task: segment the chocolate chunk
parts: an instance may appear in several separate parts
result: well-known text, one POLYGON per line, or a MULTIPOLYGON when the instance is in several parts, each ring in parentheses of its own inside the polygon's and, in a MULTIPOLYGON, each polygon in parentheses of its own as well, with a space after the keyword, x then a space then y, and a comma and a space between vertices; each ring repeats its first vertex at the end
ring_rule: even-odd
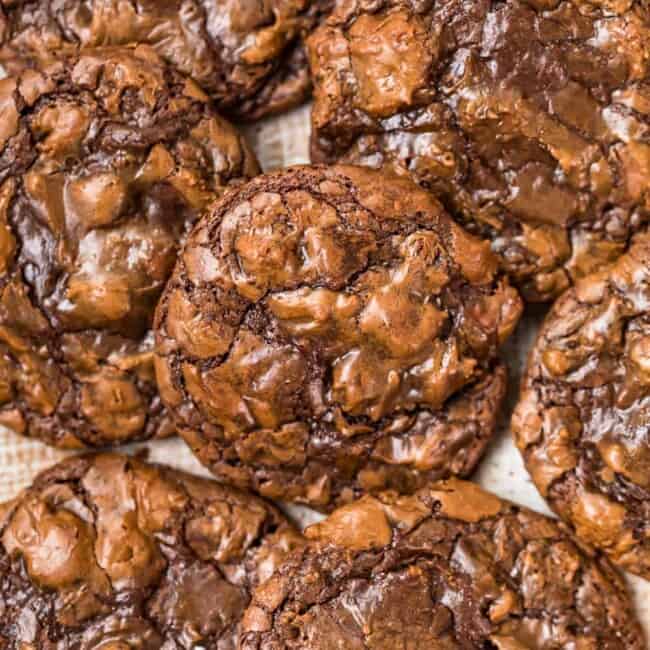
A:
POLYGON ((133 43, 150 45, 166 60, 182 73, 192 77, 215 101, 220 110, 238 119, 256 119, 266 115, 283 111, 303 101, 311 91, 307 58, 302 38, 313 29, 332 4, 332 0, 220 0, 216 3, 200 0, 42 0, 0 0, 0 62, 11 70, 20 69, 27 56, 45 57, 49 51, 105 46, 121 46, 133 43))
POLYGON ((122 649, 205 648, 236 650, 241 618, 255 586, 269 577, 288 552, 302 544, 302 539, 275 508, 251 495, 167 468, 151 465, 122 455, 100 454, 71 458, 38 476, 34 484, 0 512, 0 646, 8 650, 32 648, 122 649))
POLYGON ((502 265, 529 301, 546 301, 558 295, 574 281, 614 260, 626 250, 632 235, 650 221, 650 4, 641 0, 588 1, 580 0, 498 0, 415 2, 411 0, 341 1, 331 16, 307 41, 315 88, 315 103, 312 115, 312 161, 321 162, 342 161, 387 168, 409 176, 438 195, 450 212, 470 230, 491 241, 502 265))
POLYGON ((152 362, 153 337, 150 329, 157 300, 173 267, 180 242, 203 208, 232 182, 258 173, 258 164, 240 135, 211 109, 207 96, 191 81, 161 63, 151 48, 103 49, 63 58, 42 69, 27 69, 18 76, 0 80, 0 422, 21 433, 65 447, 98 446, 167 435, 174 429, 158 397, 152 362))
POLYGON ((628 252, 609 268, 584 278, 557 300, 545 321, 530 357, 518 405, 513 417, 512 428, 534 482, 556 512, 573 525, 581 538, 606 552, 614 562, 629 571, 650 579, 650 233, 638 234, 628 252))
POLYGON ((327 520, 306 530, 313 543, 297 552, 256 590, 242 623, 242 650, 367 650, 392 650, 398 648, 541 650, 553 648, 581 648, 592 650, 644 650, 645 643, 622 578, 602 555, 583 548, 562 523, 502 501, 471 483, 453 480, 432 485, 406 498, 391 493, 369 496, 335 511, 327 520))
POLYGON ((493 433, 505 386, 505 370, 497 358, 498 347, 516 326, 522 307, 518 294, 497 271, 498 264, 487 243, 470 236, 450 219, 436 200, 411 182, 362 167, 298 167, 264 176, 230 192, 194 227, 160 303, 156 315, 156 370, 162 398, 173 413, 180 431, 201 461, 221 479, 254 489, 267 497, 304 502, 324 510, 366 491, 389 487, 408 492, 437 478, 471 473, 493 433))

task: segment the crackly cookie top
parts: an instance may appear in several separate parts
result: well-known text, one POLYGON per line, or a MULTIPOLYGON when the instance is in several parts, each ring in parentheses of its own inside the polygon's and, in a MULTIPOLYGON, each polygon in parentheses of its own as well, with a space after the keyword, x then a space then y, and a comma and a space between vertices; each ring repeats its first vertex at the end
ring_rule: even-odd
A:
POLYGON ((11 69, 20 67, 26 55, 45 56, 48 51, 137 43, 150 45, 179 71, 192 77, 215 99, 219 108, 239 118, 251 119, 286 109, 304 99, 310 89, 307 60, 301 37, 313 28, 332 0, 220 0, 216 2, 201 0, 73 0, 0 0, 0 62, 11 69))
POLYGON ((560 516, 572 523, 580 537, 605 551, 625 569, 650 579, 650 233, 637 236, 628 253, 610 268, 583 279, 559 299, 547 317, 530 357, 520 399, 512 422, 514 434, 536 485, 560 516))
POLYGON ((441 197, 447 208, 473 231, 489 238, 502 264, 529 300, 547 300, 559 294, 573 281, 616 259, 626 248, 632 235, 650 218, 650 5, 642 0, 438 0, 429 3, 410 0, 355 0, 338 3, 335 12, 309 40, 310 61, 315 83, 312 159, 316 162, 339 160, 389 168, 412 177, 441 197))
POLYGON ((392 650, 396 648, 547 650, 554 648, 580 648, 586 650, 642 650, 646 646, 623 581, 604 557, 580 546, 563 524, 501 500, 470 483, 452 480, 432 485, 407 498, 388 493, 366 497, 334 512, 327 520, 306 530, 313 543, 296 553, 278 569, 275 575, 256 589, 242 624, 242 650, 329 650, 392 650))
POLYGON ((161 63, 152 49, 141 48, 91 50, 0 81, 0 422, 22 433, 62 446, 102 445, 167 434, 173 428, 158 399, 151 361, 152 338, 150 330, 155 305, 175 262, 178 245, 203 208, 231 182, 258 173, 257 163, 240 135, 211 109, 208 98, 194 83, 161 63))
POLYGON ((112 650, 204 647, 235 650, 240 622, 254 586, 269 577, 287 552, 301 543, 301 538, 276 509, 251 495, 173 470, 116 454, 100 454, 72 458, 41 474, 30 488, 0 511, 0 645, 7 650, 32 648, 112 650))
POLYGON ((515 327, 521 312, 520 298, 499 274, 488 244, 467 234, 449 218, 436 200, 408 180, 357 167, 297 167, 260 177, 228 193, 193 230, 159 305, 156 319, 157 375, 163 399, 175 415, 180 429, 202 461, 221 477, 253 487, 267 496, 305 501, 323 507, 358 491, 387 485, 412 490, 416 481, 472 468, 492 432, 506 377, 495 359, 498 346, 515 327))

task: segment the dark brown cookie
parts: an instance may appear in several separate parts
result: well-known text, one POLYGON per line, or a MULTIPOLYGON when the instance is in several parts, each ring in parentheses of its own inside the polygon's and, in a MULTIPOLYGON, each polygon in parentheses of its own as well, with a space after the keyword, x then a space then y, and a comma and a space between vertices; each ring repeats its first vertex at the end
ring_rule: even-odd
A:
POLYGON ((592 650, 644 650, 646 646, 623 580, 603 556, 581 546, 561 523, 503 501, 470 483, 453 480, 428 487, 409 497, 398 497, 392 493, 369 497, 335 511, 327 520, 306 530, 313 544, 296 552, 270 579, 256 590, 242 625, 242 650, 392 650, 399 649, 546 650, 553 648, 592 650))
POLYGON ((650 5, 643 0, 588 1, 584 0, 449 0, 429 2, 410 0, 356 0, 339 2, 336 11, 308 42, 315 87, 312 151, 313 162, 349 162, 386 167, 411 176, 438 195, 452 215, 477 234, 490 240, 505 269, 529 301, 544 301, 556 296, 575 280, 614 260, 625 250, 632 235, 650 220, 650 5))
POLYGON ((519 296, 497 272, 497 261, 485 243, 467 234, 449 218, 436 200, 409 181, 360 167, 298 167, 260 177, 226 195, 193 231, 159 305, 156 318, 156 370, 162 398, 176 417, 178 428, 200 459, 221 479, 252 488, 269 497, 306 502, 325 509, 365 491, 387 487, 408 491, 451 473, 465 475, 472 471, 493 432, 505 385, 505 371, 496 358, 498 345, 513 331, 522 310, 519 296))
POLYGON ((627 570, 650 579, 650 233, 637 236, 628 252, 608 269, 584 278, 557 300, 546 320, 530 356, 519 403, 513 417, 512 428, 534 482, 556 512, 573 525, 581 538, 607 552, 613 560, 627 570))
POLYGON ((0 0, 0 62, 10 69, 20 68, 24 56, 45 56, 48 51, 137 43, 150 45, 179 71, 192 77, 213 97, 219 109, 234 117, 245 119, 253 119, 285 110, 303 101, 311 90, 307 58, 302 39, 326 12, 333 0, 222 0, 211 2, 202 0, 15 0, 0 0))
POLYGON ((120 455, 101 454, 70 458, 37 478, 34 485, 0 510, 0 647, 9 650, 41 649, 118 650, 129 649, 152 650, 202 647, 211 650, 236 650, 239 626, 253 588, 272 574, 287 552, 302 544, 302 538, 276 509, 255 497, 210 481, 120 455))
POLYGON ((53 63, 40 71, 29 69, 0 83, 0 422, 24 434, 66 447, 99 446, 169 434, 173 427, 158 398, 152 363, 153 336, 150 331, 155 305, 175 262, 177 247, 202 209, 232 181, 258 173, 256 160, 239 134, 210 108, 209 100, 195 84, 161 63, 152 49, 94 50, 53 63))

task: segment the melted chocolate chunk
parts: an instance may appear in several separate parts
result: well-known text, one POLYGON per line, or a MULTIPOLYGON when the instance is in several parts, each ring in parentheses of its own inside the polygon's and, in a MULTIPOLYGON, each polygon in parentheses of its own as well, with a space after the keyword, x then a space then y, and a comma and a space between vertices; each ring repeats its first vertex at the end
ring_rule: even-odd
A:
POLYGON ((580 648, 586 650, 643 650, 646 646, 623 581, 604 556, 582 548, 563 524, 498 499, 470 483, 454 480, 427 487, 409 498, 388 493, 366 498, 335 511, 327 520, 306 530, 312 544, 299 550, 256 590, 242 625, 242 650, 391 650, 398 648, 454 650, 549 650, 553 648, 580 648))
POLYGON ((519 403, 513 417, 512 428, 529 470, 538 488, 558 514, 573 525, 581 538, 608 553, 613 561, 629 571, 650 579, 650 232, 636 236, 628 253, 607 269, 584 278, 558 300, 547 317, 530 357, 519 403))
POLYGON ((315 103, 312 115, 312 161, 317 162, 350 162, 390 169, 409 176, 438 195, 451 213, 471 231, 491 240, 502 265, 529 301, 546 301, 558 295, 572 282, 621 256, 632 237, 650 218, 650 5, 642 0, 439 0, 430 3, 411 0, 355 0, 340 2, 330 18, 309 39, 309 52, 315 87, 315 103))
POLYGON ((162 398, 173 413, 180 431, 203 463, 221 479, 252 488, 267 497, 300 501, 325 509, 365 491, 388 487, 408 492, 437 478, 471 473, 493 433, 505 386, 505 370, 497 358, 497 349, 516 326, 522 307, 518 294, 497 271, 498 264, 487 243, 470 236, 450 219, 437 201, 410 181, 360 167, 298 167, 260 177, 226 195, 192 232, 159 305, 156 320, 156 370, 162 398))
POLYGON ((90 50, 0 81, 0 422, 21 433, 65 447, 98 446, 167 435, 174 429, 158 397, 152 362, 153 337, 150 330, 155 306, 174 264, 178 246, 203 208, 231 182, 257 174, 258 164, 240 135, 211 109, 207 96, 191 81, 161 63, 151 48, 90 50))
POLYGON ((100 454, 72 458, 43 473, 16 500, 0 508, 0 646, 9 650, 32 648, 94 650, 205 648, 224 650, 236 650, 240 621, 254 587, 272 574, 287 552, 303 544, 301 538, 276 509, 255 497, 210 481, 120 455, 100 454))
POLYGON ((220 110, 238 119, 257 119, 265 115, 283 111, 303 101, 312 89, 302 37, 311 31, 332 4, 332 0, 221 0, 213 2, 200 0, 0 0, 0 62, 11 70, 20 69, 26 56, 46 57, 48 51, 105 46, 121 46, 133 43, 148 44, 179 71, 193 78, 215 101, 220 110))

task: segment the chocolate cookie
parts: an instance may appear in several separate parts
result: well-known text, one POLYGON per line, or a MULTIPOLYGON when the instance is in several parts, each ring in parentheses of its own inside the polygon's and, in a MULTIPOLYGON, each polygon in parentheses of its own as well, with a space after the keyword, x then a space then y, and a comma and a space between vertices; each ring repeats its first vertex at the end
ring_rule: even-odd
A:
POLYGON ((72 458, 43 473, 34 484, 0 512, 0 647, 10 650, 40 649, 117 650, 132 648, 152 650, 202 647, 207 649, 232 650, 236 649, 240 622, 254 586, 269 577, 288 551, 301 544, 301 537, 273 507, 254 497, 209 481, 119 455, 99 454, 72 458))
POLYGON ((221 479, 250 487, 268 497, 300 501, 325 509, 365 491, 387 486, 407 492, 440 476, 471 473, 493 432, 505 385, 505 368, 496 360, 497 348, 515 327, 521 312, 521 299, 500 274, 488 244, 467 234, 449 218, 437 201, 410 181, 362 168, 342 167, 298 167, 260 177, 226 195, 193 231, 158 307, 156 318, 156 370, 162 398, 175 416, 180 431, 199 458, 221 479))
POLYGON ((561 293, 573 281, 616 259, 626 248, 632 235, 650 220, 650 5, 642 0, 591 2, 583 0, 499 0, 416 2, 411 0, 339 1, 336 11, 308 42, 315 87, 312 156, 314 162, 343 161, 390 168, 435 191, 452 215, 474 232, 490 240, 504 267, 529 301, 545 301, 561 293))
POLYGON ((559 299, 547 317, 530 356, 519 403, 513 417, 512 428, 534 482, 556 512, 573 525, 581 538, 607 552, 612 560, 627 570, 650 579, 650 232, 637 236, 629 251, 610 268, 583 279, 559 299))
POLYGON ((257 174, 258 164, 239 134, 210 108, 209 100, 195 84, 162 64, 152 50, 142 47, 91 51, 56 62, 41 70, 29 69, 0 83, 0 422, 24 434, 65 447, 98 446, 169 434, 174 429, 158 398, 152 363, 153 336, 150 331, 155 305, 174 264, 179 243, 202 209, 232 181, 257 174))
POLYGON ((151 45, 165 59, 183 73, 193 77, 213 98, 220 109, 238 118, 253 119, 290 108, 304 100, 311 90, 307 58, 302 39, 316 24, 334 0, 222 0, 210 2, 193 0, 0 0, 0 62, 10 69, 20 68, 26 55, 45 56, 46 52, 66 48, 92 47, 138 43, 151 45))
POLYGON ((412 648, 523 650, 546 650, 552 648, 581 648, 592 650, 642 650, 646 647, 623 581, 604 557, 580 546, 561 523, 498 499, 471 483, 453 480, 428 487, 409 497, 397 497, 394 492, 366 498, 335 511, 327 520, 308 529, 306 535, 314 541, 282 565, 273 577, 256 590, 242 625, 242 650, 336 649, 345 650, 412 648))

